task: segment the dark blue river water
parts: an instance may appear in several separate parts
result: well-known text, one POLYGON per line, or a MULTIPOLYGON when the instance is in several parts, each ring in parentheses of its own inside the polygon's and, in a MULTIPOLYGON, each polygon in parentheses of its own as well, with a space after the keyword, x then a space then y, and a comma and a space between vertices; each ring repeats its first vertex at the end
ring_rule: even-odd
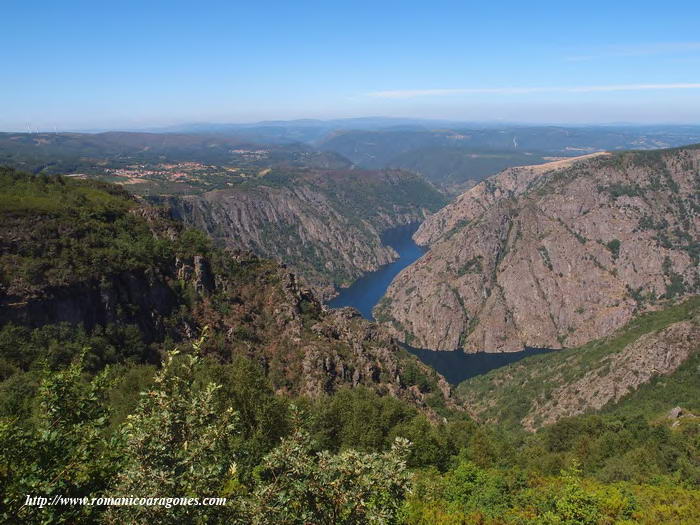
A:
POLYGON ((396 275, 403 269, 411 264, 423 255, 425 251, 413 241, 412 236, 420 225, 414 224, 391 229, 383 234, 381 242, 394 248, 400 257, 395 261, 382 267, 378 270, 367 274, 356 281, 350 287, 340 290, 340 294, 331 300, 328 305, 333 308, 339 308, 349 306, 356 308, 366 319, 373 320, 372 309, 385 294, 388 287, 396 275))
POLYGON ((444 376, 447 381, 452 384, 457 384, 469 378, 486 373, 492 370, 518 361, 526 357, 542 353, 552 352, 554 350, 531 348, 516 352, 503 352, 495 353, 483 352, 468 354, 460 350, 450 351, 438 351, 412 348, 404 346, 406 350, 417 356, 422 362, 431 367, 444 376))
MULTIPOLYGON (((353 283, 350 287, 340 290, 340 294, 328 303, 329 307, 338 308, 348 306, 356 308, 366 319, 373 320, 372 309, 385 294, 388 287, 396 275, 423 255, 424 249, 414 243, 411 237, 419 225, 397 227, 388 231, 382 237, 383 243, 393 247, 400 256, 398 260, 364 276, 353 283)), ((467 354, 461 351, 435 351, 427 349, 417 349, 405 346, 406 350, 417 356, 420 360, 440 373, 453 385, 465 380, 517 361, 528 356, 551 351, 544 349, 528 349, 518 352, 495 353, 481 352, 473 354, 467 354)))

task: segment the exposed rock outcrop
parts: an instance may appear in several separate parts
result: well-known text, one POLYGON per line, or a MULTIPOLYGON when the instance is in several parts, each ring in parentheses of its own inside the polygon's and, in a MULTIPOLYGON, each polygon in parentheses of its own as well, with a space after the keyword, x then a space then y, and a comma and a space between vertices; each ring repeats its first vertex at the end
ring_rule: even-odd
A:
POLYGON ((128 272, 112 275, 67 286, 47 289, 41 296, 28 298, 0 295, 0 325, 10 322, 31 327, 40 327, 48 324, 65 323, 85 326, 89 331, 98 325, 106 325, 112 323, 132 324, 138 326, 146 342, 162 339, 165 335, 164 319, 173 312, 178 303, 176 295, 161 273, 155 269, 140 272, 128 272))
POLYGON ((553 423, 564 417, 578 415, 590 410, 598 410, 611 402, 615 402, 657 376, 671 374, 694 352, 700 351, 700 326, 691 320, 673 324, 657 333, 646 334, 620 352, 609 356, 599 362, 582 377, 574 382, 564 384, 550 392, 548 400, 537 400, 529 413, 522 421, 523 427, 531 431, 540 426, 553 423))
POLYGON ((687 403, 697 389, 697 368, 700 355, 700 296, 694 296, 678 304, 640 315, 608 337, 596 340, 579 347, 537 355, 462 382, 456 389, 457 397, 472 416, 484 422, 520 426, 532 431, 566 417, 607 409, 614 411, 634 407, 654 411, 660 417, 678 418, 683 412, 682 408, 669 411, 676 403, 687 403))
POLYGON ((222 357, 242 354, 262 363, 275 386, 282 392, 313 397, 332 393, 343 387, 365 386, 408 401, 434 417, 434 413, 428 404, 428 399, 437 395, 447 406, 456 407, 448 383, 437 373, 403 350, 385 328, 363 319, 355 309, 326 310, 309 289, 300 284, 294 275, 278 265, 251 255, 239 255, 238 263, 247 267, 245 280, 232 280, 224 275, 217 276, 216 292, 203 298, 193 311, 197 326, 207 325, 216 333, 226 335, 219 339, 217 353, 223 352, 222 357), (434 386, 423 392, 415 382, 416 370, 434 386))
POLYGON ((398 171, 375 172, 351 171, 310 172, 297 175, 282 184, 266 183, 264 179, 254 185, 214 191, 200 195, 156 197, 150 201, 168 205, 175 217, 206 232, 221 246, 249 250, 261 256, 275 259, 286 264, 323 298, 334 296, 336 286, 348 285, 363 274, 395 260, 397 252, 381 243, 382 232, 393 227, 422 221, 432 211, 436 211, 443 202, 437 191, 414 175, 398 171))
POLYGON ((374 315, 391 325, 396 335, 418 347, 444 350, 463 349, 469 352, 517 351, 524 347, 569 348, 608 335, 639 312, 654 308, 661 301, 682 298, 700 291, 700 147, 689 147, 672 150, 595 155, 537 166, 511 168, 465 192, 458 200, 427 219, 414 236, 418 243, 431 246, 427 254, 397 276, 374 315))

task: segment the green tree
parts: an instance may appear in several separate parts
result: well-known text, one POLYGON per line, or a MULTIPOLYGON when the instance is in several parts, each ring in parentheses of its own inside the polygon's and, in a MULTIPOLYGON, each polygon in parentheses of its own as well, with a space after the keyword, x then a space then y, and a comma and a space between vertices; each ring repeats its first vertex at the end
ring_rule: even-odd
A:
POLYGON ((5 523, 91 523, 97 519, 99 508, 90 506, 44 506, 25 505, 27 495, 45 497, 61 496, 68 497, 90 497, 103 495, 107 491, 114 476, 121 467, 121 444, 118 437, 107 439, 105 435, 109 415, 105 399, 108 383, 104 372, 89 382, 82 381, 84 353, 67 368, 58 372, 45 371, 38 393, 39 410, 34 423, 27 425, 16 419, 0 419, 0 485, 2 489, 2 510, 0 516, 5 523))
POLYGON ((561 472, 563 485, 559 493, 546 501, 546 509, 541 518, 541 523, 549 525, 597 525, 603 517, 600 498, 582 488, 580 478, 580 470, 578 464, 574 463, 571 468, 561 472))
POLYGON ((411 442, 411 450, 407 460, 410 467, 416 467, 437 466, 440 470, 445 470, 451 454, 455 451, 450 449, 450 444, 446 436, 442 435, 438 426, 433 424, 423 415, 417 415, 409 421, 396 425, 392 431, 391 435, 403 438, 411 442))
POLYGON ((237 435, 239 458, 238 462, 241 481, 247 481, 253 467, 259 463, 265 455, 278 445, 283 436, 289 435, 290 429, 288 410, 288 401, 280 396, 276 396, 265 376, 262 367, 257 363, 247 358, 237 357, 229 364, 213 364, 209 361, 202 374, 204 381, 211 381, 221 385, 218 398, 220 410, 232 408, 237 412, 239 422, 237 435))
POLYGON ((264 459, 258 470, 259 483, 250 502, 250 517, 252 523, 260 525, 326 524, 330 525, 351 524, 387 524, 396 523, 399 509, 406 493, 410 489, 411 475, 407 470, 405 460, 409 447, 408 440, 397 439, 389 452, 365 454, 354 450, 347 450, 336 455, 326 451, 314 453, 314 444, 307 432, 298 427, 292 435, 286 439, 264 459))
POLYGON ((200 361, 198 354, 202 340, 194 345, 195 354, 179 356, 175 351, 168 355, 162 368, 154 378, 153 388, 143 393, 141 401, 133 414, 127 417, 122 432, 125 445, 125 468, 119 473, 113 493, 114 497, 228 497, 227 504, 218 506, 117 506, 109 508, 108 521, 114 523, 234 523, 242 519, 238 503, 238 490, 235 439, 237 428, 236 416, 232 409, 219 411, 216 396, 221 387, 213 382, 199 387, 195 384, 196 368, 200 361))

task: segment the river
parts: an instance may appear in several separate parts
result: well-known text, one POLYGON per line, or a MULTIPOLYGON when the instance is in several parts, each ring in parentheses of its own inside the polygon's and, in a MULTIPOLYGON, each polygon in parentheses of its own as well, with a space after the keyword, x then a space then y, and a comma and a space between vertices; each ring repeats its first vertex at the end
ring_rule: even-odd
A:
MULTIPOLYGON (((381 242, 394 248, 399 255, 397 260, 363 276, 347 288, 340 290, 340 294, 331 300, 328 305, 333 308, 350 306, 356 308, 366 319, 374 320, 372 309, 385 294, 388 287, 398 273, 421 257, 426 251, 412 240, 412 236, 418 228, 418 224, 392 228, 383 234, 381 242)), ((420 360, 440 373, 453 385, 465 380, 517 361, 528 356, 551 351, 544 349, 528 349, 518 352, 493 353, 483 352, 468 354, 461 351, 437 351, 426 349, 417 349, 406 346, 405 349, 417 356, 420 360)))
POLYGON ((397 227, 389 230, 382 235, 383 244, 390 246, 399 254, 399 259, 382 267, 374 272, 370 272, 356 281, 349 287, 340 290, 340 294, 331 300, 328 305, 333 308, 339 308, 349 306, 356 308, 367 319, 374 321, 372 309, 385 294, 388 287, 396 275, 423 255, 426 251, 412 240, 412 236, 420 224, 414 224, 397 227))

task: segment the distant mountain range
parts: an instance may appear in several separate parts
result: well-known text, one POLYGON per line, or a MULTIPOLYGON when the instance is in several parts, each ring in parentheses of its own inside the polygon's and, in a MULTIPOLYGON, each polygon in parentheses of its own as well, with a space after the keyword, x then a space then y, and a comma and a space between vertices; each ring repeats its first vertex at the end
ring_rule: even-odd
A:
MULTIPOLYGON (((220 135, 167 133, 106 132, 97 134, 81 133, 0 133, 0 165, 9 165, 32 173, 61 174, 77 172, 92 174, 102 173, 105 168, 116 168, 135 163, 186 162, 197 162, 216 165, 251 163, 251 152, 260 151, 261 146, 243 138, 220 135)), ((258 164, 267 168, 272 164, 283 164, 331 167, 348 167, 352 163, 331 152, 319 152, 309 146, 298 143, 280 145, 268 144, 264 146, 265 154, 258 164)))
POLYGON ((165 158, 170 161, 192 161, 221 165, 241 160, 234 150, 264 148, 279 162, 309 164, 315 154, 319 163, 327 166, 351 163, 365 169, 399 168, 412 171, 424 177, 448 194, 455 195, 505 168, 547 162, 549 157, 575 156, 600 151, 659 149, 700 142, 700 126, 582 126, 578 127, 503 125, 395 118, 371 117, 358 119, 274 121, 246 124, 223 124, 201 123, 155 129, 149 132, 61 133, 0 133, 0 162, 36 173, 90 172, 91 167, 106 159, 111 163, 150 162, 165 158))
POLYGON ((267 144, 303 143, 323 151, 338 153, 361 167, 370 169, 401 168, 420 174, 449 194, 455 195, 505 168, 547 162, 546 156, 573 156, 600 151, 665 148, 700 142, 700 126, 647 125, 569 126, 545 126, 411 119, 376 117, 350 119, 273 121, 248 124, 191 124, 158 130, 167 132, 217 134, 237 137, 241 140, 267 144))
MULTIPOLYGON (((312 143, 326 139, 332 134, 345 131, 423 131, 446 130, 465 131, 488 130, 497 134, 513 130, 526 133, 530 130, 537 134, 545 130, 575 130, 603 137, 610 134, 623 134, 629 136, 654 136, 667 139, 676 136, 697 137, 700 133, 700 125, 643 125, 619 123, 606 125, 544 125, 522 124, 512 122, 476 122, 452 120, 424 119, 388 117, 361 117, 353 118, 324 120, 314 119, 280 120, 245 123, 190 123, 164 127, 156 127, 143 130, 151 133, 220 134, 239 136, 260 142, 305 142, 312 143)), ((605 149, 612 149, 611 145, 605 149)))

